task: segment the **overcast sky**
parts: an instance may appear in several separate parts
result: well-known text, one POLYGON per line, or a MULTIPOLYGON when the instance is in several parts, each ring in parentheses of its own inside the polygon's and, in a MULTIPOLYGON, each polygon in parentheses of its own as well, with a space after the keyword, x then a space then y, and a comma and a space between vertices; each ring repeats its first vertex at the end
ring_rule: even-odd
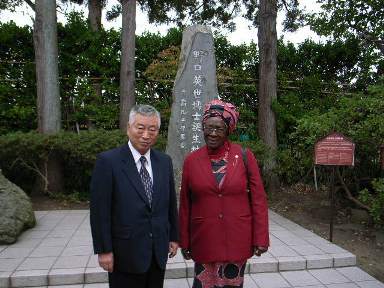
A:
MULTIPOLYGON (((252 41, 257 42, 257 29, 250 27, 250 22, 241 17, 237 17, 235 20, 236 24, 236 32, 230 33, 225 30, 221 30, 221 33, 226 36, 232 44, 250 43, 252 41)), ((34 17, 34 13, 26 3, 23 6, 19 7, 15 13, 11 13, 7 11, 0 12, 0 22, 7 22, 11 20, 15 21, 17 25, 32 25, 32 18, 34 17)), ((162 25, 155 25, 149 24, 147 16, 138 7, 137 12, 136 34, 139 35, 146 31, 164 33, 172 26, 162 25)), ((305 39, 310 38, 315 41, 320 41, 319 37, 307 27, 304 27, 293 33, 284 32, 284 40, 297 44, 303 42, 305 39)), ((103 24, 106 29, 112 28, 119 29, 121 25, 121 17, 109 22, 105 20, 105 11, 114 4, 118 0, 109 0, 107 9, 103 9, 103 24)), ((58 22, 65 22, 65 13, 67 13, 74 9, 78 11, 83 10, 85 15, 87 15, 87 11, 85 6, 81 6, 74 4, 68 4, 63 11, 58 11, 58 22)), ((316 11, 319 7, 315 0, 303 0, 299 3, 308 11, 316 11)), ((278 23, 277 27, 278 39, 283 34, 281 22, 282 22, 284 15, 279 13, 277 21, 278 23)))

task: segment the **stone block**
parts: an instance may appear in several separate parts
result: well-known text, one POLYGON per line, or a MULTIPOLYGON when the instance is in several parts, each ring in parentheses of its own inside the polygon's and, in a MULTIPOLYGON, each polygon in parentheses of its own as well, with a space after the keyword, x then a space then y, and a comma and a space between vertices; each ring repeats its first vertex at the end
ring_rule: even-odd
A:
POLYGON ((77 284, 84 283, 84 268, 76 268, 72 269, 52 269, 49 273, 48 277, 48 281, 49 285, 58 285, 77 284))

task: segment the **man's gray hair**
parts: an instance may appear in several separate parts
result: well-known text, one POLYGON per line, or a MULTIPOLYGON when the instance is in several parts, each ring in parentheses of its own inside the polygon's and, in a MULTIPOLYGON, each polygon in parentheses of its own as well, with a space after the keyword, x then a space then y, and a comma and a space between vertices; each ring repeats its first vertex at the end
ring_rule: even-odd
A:
POLYGON ((157 111, 154 107, 150 105, 139 104, 134 106, 133 106, 129 114, 129 124, 132 125, 135 119, 136 114, 139 114, 147 117, 156 116, 158 119, 158 128, 160 128, 161 122, 161 117, 159 111, 157 111))

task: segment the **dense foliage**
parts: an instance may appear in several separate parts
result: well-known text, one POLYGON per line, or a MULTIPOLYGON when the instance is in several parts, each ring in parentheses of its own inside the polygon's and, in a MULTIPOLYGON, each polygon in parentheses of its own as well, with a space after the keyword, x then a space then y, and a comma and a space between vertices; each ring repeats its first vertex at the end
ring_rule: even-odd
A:
MULTIPOLYGON (((63 129, 67 131, 55 136, 43 136, 31 131, 36 129, 36 103, 35 70, 31 27, 19 27, 13 22, 0 24, 0 136, 0 162, 5 175, 31 193, 37 175, 36 164, 50 153, 58 153, 63 163, 67 193, 87 193, 90 174, 97 153, 125 142, 127 137, 117 132, 119 107, 120 31, 103 29, 97 33, 91 32, 84 16, 73 12, 65 25, 58 25, 59 43, 59 66, 63 129), (100 79, 102 87, 102 96, 98 98, 92 88, 92 82, 100 79), (89 118, 94 124, 96 131, 86 131, 89 118), (98 79, 89 76, 98 75, 98 79)), ((277 116, 279 150, 277 155, 279 160, 278 172, 284 184, 300 181, 312 181, 310 177, 313 166, 312 152, 315 141, 333 130, 343 133, 356 143, 356 168, 344 170, 343 176, 355 195, 364 188, 358 185, 361 179, 379 178, 378 149, 384 138, 384 87, 375 69, 381 65, 376 51, 366 49, 356 37, 347 37, 324 43, 317 43, 308 40, 296 46, 282 41, 278 41, 278 98, 272 106, 277 116)), ((257 117, 258 97, 257 92, 259 67, 258 48, 256 44, 231 45, 221 34, 214 35, 219 92, 220 97, 237 105, 240 109, 241 116, 237 132, 232 136, 233 140, 250 139, 244 146, 251 147, 261 162, 269 156, 268 147, 264 147, 258 140, 257 129, 257 117)), ((172 89, 179 58, 182 34, 180 29, 170 29, 167 35, 148 33, 136 36, 136 98, 139 103, 149 103, 158 108, 163 116, 159 147, 164 147, 172 99, 172 89)), ((370 199, 369 195, 379 195, 380 188, 364 191, 362 198, 371 207, 381 207, 377 196, 370 199)), ((320 169, 319 180, 325 180, 327 171, 320 169)))

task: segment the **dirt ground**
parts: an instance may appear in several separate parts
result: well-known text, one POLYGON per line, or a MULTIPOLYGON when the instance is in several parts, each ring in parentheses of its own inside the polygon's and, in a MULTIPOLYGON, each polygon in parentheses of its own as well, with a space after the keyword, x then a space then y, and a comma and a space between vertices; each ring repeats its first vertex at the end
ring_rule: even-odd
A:
MULTIPOLYGON (((297 185, 294 187, 284 189, 274 196, 270 197, 269 204, 272 210, 326 239, 329 239, 330 219, 329 197, 326 189, 315 191, 314 189, 304 185, 297 185)), ((336 205, 336 209, 333 234, 333 243, 349 251, 357 256, 358 266, 379 280, 384 282, 384 243, 377 243, 375 234, 376 230, 370 225, 351 215, 350 209, 342 209, 336 205)))
MULTIPOLYGON (((308 186, 298 184, 293 187, 284 189, 275 195, 272 195, 269 200, 269 204, 270 208, 279 214, 310 230, 324 238, 329 239, 329 220, 330 214, 328 193, 326 189, 315 191, 308 186)), ((364 270, 379 280, 384 282, 384 244, 377 243, 375 234, 376 230, 366 223, 362 222, 358 222, 353 219, 349 210, 337 208, 334 222, 333 243, 334 243, 356 255, 358 259, 358 265, 364 270)), ((89 202, 73 202, 62 200, 57 200, 42 196, 38 197, 33 197, 32 200, 34 210, 82 209, 89 209, 89 202)))

